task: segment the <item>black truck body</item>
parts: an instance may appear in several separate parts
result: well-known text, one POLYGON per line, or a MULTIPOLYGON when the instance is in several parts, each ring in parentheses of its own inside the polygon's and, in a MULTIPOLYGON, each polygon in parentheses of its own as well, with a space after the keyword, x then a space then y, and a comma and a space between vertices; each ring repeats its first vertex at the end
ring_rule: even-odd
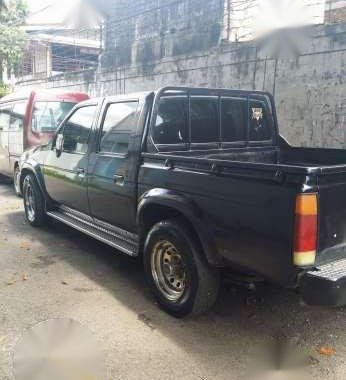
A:
MULTIPOLYGON (((181 234, 187 231, 192 250, 198 251, 197 255, 208 272, 206 276, 216 280, 218 268, 229 268, 233 271, 262 278, 287 287, 300 286, 304 300, 312 304, 341 305, 346 303, 346 150, 291 147, 279 134, 274 102, 271 94, 262 92, 219 89, 167 87, 156 91, 90 100, 77 105, 63 123, 51 143, 26 152, 21 159, 21 179, 27 216, 32 225, 38 224, 45 214, 66 223, 133 256, 148 256, 147 275, 162 306, 173 314, 181 316, 192 312, 193 306, 178 309, 182 299, 161 300, 162 295, 155 285, 170 279, 169 275, 179 273, 190 293, 199 294, 194 287, 195 276, 170 263, 158 270, 159 280, 155 277, 155 261, 148 251, 158 223, 173 220, 173 230, 183 226, 181 234), (36 199, 35 207, 30 208, 30 199, 35 197, 35 191, 25 192, 25 186, 30 187, 39 189, 41 201, 36 199), (42 202, 42 215, 36 207, 42 202), (30 210, 37 214, 30 221, 30 210)), ((203 285, 202 272, 196 264, 198 274, 196 282, 203 285)), ((185 268, 191 264, 181 253, 185 268)), ((182 284, 173 280, 179 286, 172 289, 177 293, 182 284)), ((161 237, 155 242, 171 241, 161 237)), ((208 307, 199 307, 201 312, 208 307)))

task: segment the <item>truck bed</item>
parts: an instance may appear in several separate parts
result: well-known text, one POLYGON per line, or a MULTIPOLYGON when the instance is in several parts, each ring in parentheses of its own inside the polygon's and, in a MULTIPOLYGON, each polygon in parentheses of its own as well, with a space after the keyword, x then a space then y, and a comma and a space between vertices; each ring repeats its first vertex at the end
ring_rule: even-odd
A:
POLYGON ((327 173, 338 173, 346 171, 346 151, 341 149, 308 148, 292 147, 282 147, 278 148, 254 148, 251 150, 247 149, 246 151, 241 148, 223 149, 222 150, 194 151, 162 153, 164 155, 182 159, 187 158, 186 162, 197 160, 198 162, 207 161, 222 164, 238 164, 244 163, 249 164, 255 164, 259 169, 262 163, 267 170, 277 169, 288 170, 291 172, 295 170, 301 174, 302 170, 306 172, 327 173))
MULTIPOLYGON (((201 173, 215 175, 213 182, 215 190, 219 187, 218 182, 223 183, 222 194, 228 187, 230 200, 233 192, 238 193, 244 185, 249 198, 257 198, 262 186, 264 191, 282 193, 284 189, 292 189, 297 186, 291 194, 292 203, 296 194, 304 191, 306 183, 315 188, 319 195, 319 224, 317 265, 324 264, 346 256, 346 151, 339 149, 307 148, 294 148, 287 146, 273 148, 256 148, 243 150, 234 148, 204 152, 200 151, 194 151, 148 154, 143 154, 151 160, 160 161, 169 168, 193 172, 195 176, 201 173), (238 191, 232 186, 237 186, 238 191)), ((258 212, 254 206, 253 212, 258 212)))

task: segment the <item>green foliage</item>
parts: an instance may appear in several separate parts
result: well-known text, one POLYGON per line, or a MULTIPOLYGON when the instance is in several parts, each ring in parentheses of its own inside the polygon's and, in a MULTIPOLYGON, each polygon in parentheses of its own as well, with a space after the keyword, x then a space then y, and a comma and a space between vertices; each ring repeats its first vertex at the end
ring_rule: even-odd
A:
POLYGON ((25 45, 26 39, 26 35, 24 29, 22 29, 27 12, 26 2, 22 0, 10 0, 6 2, 6 5, 0 0, 0 11, 0 83, 2 78, 1 76, 3 67, 6 66, 8 70, 15 70, 21 59, 25 45))
POLYGON ((2 84, 0 84, 0 98, 10 93, 10 89, 9 86, 2 84))

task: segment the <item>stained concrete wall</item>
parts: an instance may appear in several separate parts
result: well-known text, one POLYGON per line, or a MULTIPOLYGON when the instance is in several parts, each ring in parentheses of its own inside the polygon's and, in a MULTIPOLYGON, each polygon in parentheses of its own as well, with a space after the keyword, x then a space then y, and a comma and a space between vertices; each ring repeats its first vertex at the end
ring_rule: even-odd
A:
POLYGON ((205 50, 217 45, 222 34, 225 0, 181 0, 177 1, 167 0, 139 0, 131 2, 127 0, 116 0, 107 10, 108 18, 104 30, 104 44, 105 50, 101 60, 101 66, 104 70, 114 66, 134 64, 140 65, 145 72, 149 62, 169 57, 205 50))
POLYGON ((346 23, 326 26, 315 26, 302 31, 298 38, 297 50, 291 54, 286 54, 292 40, 288 37, 281 36, 275 50, 275 55, 267 43, 226 43, 221 40, 215 45, 196 51, 153 60, 149 59, 145 62, 133 60, 127 64, 117 66, 113 63, 106 68, 102 66, 95 72, 88 71, 55 77, 41 82, 19 83, 20 86, 37 86, 62 88, 87 91, 93 96, 118 94, 151 89, 167 85, 186 85, 267 90, 275 94, 280 128, 281 132, 292 144, 304 146, 346 147, 346 86, 345 82, 346 56, 346 23))

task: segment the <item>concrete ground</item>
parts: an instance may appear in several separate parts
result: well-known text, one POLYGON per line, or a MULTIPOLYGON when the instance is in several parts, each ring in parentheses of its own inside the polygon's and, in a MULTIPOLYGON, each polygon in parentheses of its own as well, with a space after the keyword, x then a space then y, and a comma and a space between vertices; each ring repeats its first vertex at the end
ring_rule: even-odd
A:
POLYGON ((297 294, 291 291, 266 286, 254 293, 225 283, 222 287, 220 296, 215 308, 206 315, 195 319, 177 320, 162 312, 154 302, 145 284, 140 263, 115 251, 111 248, 58 223, 53 223, 41 229, 33 229, 25 221, 21 199, 15 198, 10 183, 3 182, 0 186, 0 380, 12 379, 12 366, 11 359, 15 344, 25 329, 47 319, 65 317, 72 318, 90 329, 99 341, 105 355, 109 379, 137 380, 142 379, 161 380, 170 379, 189 380, 242 379, 249 362, 250 353, 253 348, 275 340, 278 335, 303 349, 308 355, 308 372, 316 379, 346 379, 346 317, 344 309, 313 308, 302 305, 297 294))

